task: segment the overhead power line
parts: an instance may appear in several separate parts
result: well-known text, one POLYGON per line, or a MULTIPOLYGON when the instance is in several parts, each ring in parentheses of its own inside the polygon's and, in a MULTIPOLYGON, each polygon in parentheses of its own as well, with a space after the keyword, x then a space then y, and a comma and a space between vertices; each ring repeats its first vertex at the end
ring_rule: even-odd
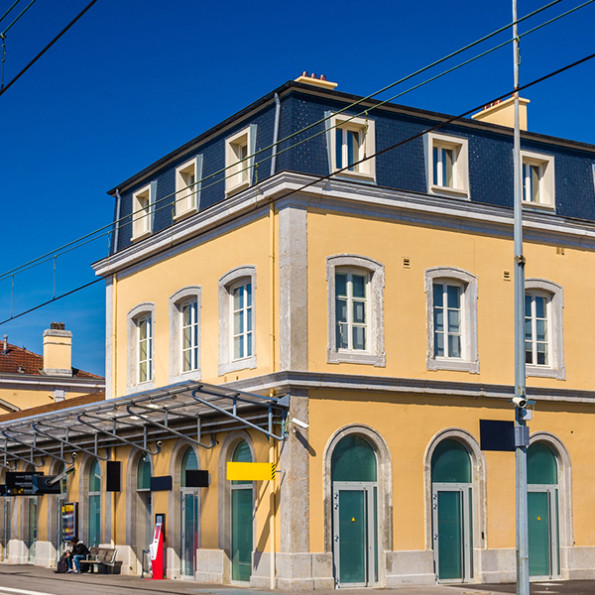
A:
POLYGON ((98 0, 92 0, 85 8, 44 47, 8 84, 0 88, 0 96, 4 93, 34 64, 83 16, 98 0))
POLYGON ((10 13, 13 9, 19 2, 21 0, 15 0, 11 6, 7 9, 0 19, 0 22, 2 22, 10 13))
MULTIPOLYGON (((0 37, 3 38, 10 29, 29 9, 35 2, 37 0, 32 0, 17 16, 0 34, 0 37)), ((12 6, 5 15, 12 9, 12 6)), ((13 8, 18 1, 13 4, 13 8)))
MULTIPOLYGON (((524 85, 493 98, 458 115, 449 117, 435 125, 420 132, 361 159, 327 175, 320 176, 296 189, 288 191, 277 199, 280 200, 294 194, 298 193, 323 181, 328 180, 354 166, 362 163, 383 154, 434 131, 463 118, 481 109, 486 105, 503 99, 510 96, 512 92, 519 92, 534 86, 591 60, 595 57, 595 52, 534 80, 524 85)), ((4 320, 0 321, 0 325, 4 324, 49 304, 57 301, 95 284, 103 279, 97 279, 91 282, 80 286, 68 292, 4 320)))
MULTIPOLYGON (((506 25, 489 34, 410 74, 384 87, 376 92, 353 102, 329 116, 321 119, 253 153, 252 158, 301 134, 326 121, 330 118, 360 104, 393 87, 455 56, 508 29, 511 25, 506 25)), ((110 234, 112 227, 132 218, 141 212, 137 211, 117 219, 89 233, 62 246, 10 270, 0 275, 0 280, 7 278, 49 261, 60 255, 83 246, 90 242, 110 234)), ((495 51, 514 41, 509 39, 469 59, 435 75, 417 84, 350 117, 347 121, 363 115, 431 82, 495 51)), ((523 33, 520 37, 528 35, 594 2, 594 0, 587 1, 523 33)), ((227 166, 202 178, 194 183, 195 189, 201 184, 201 191, 223 182, 232 174, 216 180, 205 186, 201 183, 225 172, 232 166, 227 166)), ((165 202, 183 190, 179 190, 162 197, 152 205, 153 212, 157 212, 164 208, 172 208, 173 204, 165 202)), ((324 129, 278 151, 277 156, 286 152, 325 133, 324 129)), ((561 0, 553 1, 514 22, 518 23, 530 18, 560 2, 561 0)), ((255 168, 272 159, 272 154, 254 163, 255 168)))

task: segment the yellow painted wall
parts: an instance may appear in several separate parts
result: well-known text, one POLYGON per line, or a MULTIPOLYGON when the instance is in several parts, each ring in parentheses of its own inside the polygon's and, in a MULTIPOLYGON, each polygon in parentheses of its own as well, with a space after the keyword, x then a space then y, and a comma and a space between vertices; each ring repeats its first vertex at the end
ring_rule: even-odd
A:
MULTIPOLYGON (((392 458, 393 490, 393 537, 395 550, 426 550, 425 517, 431 512, 426 510, 426 488, 424 470, 426 452, 434 436, 446 428, 454 428, 466 431, 479 443, 479 419, 514 420, 513 407, 504 400, 411 395, 405 394, 401 396, 320 390, 311 392, 309 406, 309 441, 316 455, 310 462, 310 535, 312 551, 324 551, 323 469, 325 448, 334 434, 343 427, 354 423, 374 429, 386 442, 392 458)), ((593 545, 595 536, 591 515, 595 498, 595 486, 592 481, 592 461, 595 454, 595 447, 589 439, 595 419, 595 409, 591 406, 540 402, 529 425, 532 434, 544 431, 554 435, 563 443, 569 453, 572 469, 572 506, 574 514, 574 539, 577 546, 593 545)), ((513 452, 485 452, 487 529, 485 545, 490 548, 513 548, 515 543, 515 457, 513 452)))
MULTIPOLYGON (((514 384, 514 326, 513 246, 510 240, 458 231, 450 231, 365 218, 310 211, 308 216, 309 370, 320 372, 364 374, 475 383, 514 384), (343 253, 363 255, 381 262, 385 268, 384 308, 386 367, 352 364, 326 364, 328 303, 326 277, 326 257, 343 253), (459 267, 478 277, 478 337, 480 374, 454 371, 429 371, 426 367, 427 338, 425 270, 437 266, 459 267), (410 259, 410 269, 403 266, 403 258, 410 259), (510 281, 504 280, 504 271, 510 272, 510 281)), ((595 315, 585 304, 585 298, 595 290, 595 278, 580 271, 590 271, 595 263, 595 253, 566 248, 563 255, 557 253, 556 246, 526 243, 526 278, 546 278, 564 288, 564 343, 567 381, 529 377, 528 386, 591 390, 595 382, 595 368, 590 363, 595 326, 595 315)))
MULTIPOLYGON (((27 390, 7 388, 0 388, 0 399, 4 400, 15 405, 21 409, 25 409, 50 404, 54 402, 54 397, 51 390, 46 388, 34 389, 27 390)), ((77 391, 71 391, 67 389, 65 393, 65 399, 69 399, 91 393, 91 387, 89 390, 77 391)), ((4 413, 7 412, 0 404, 0 412, 4 413)))
POLYGON ((117 396, 126 395, 127 359, 127 315, 133 307, 144 302, 154 302, 156 306, 154 326, 154 371, 155 387, 169 384, 169 298, 178 290, 191 285, 202 286, 201 335, 201 354, 202 380, 212 383, 229 381, 271 372, 271 345, 270 318, 271 306, 270 257, 270 222, 267 216, 252 223, 135 273, 119 277, 117 285, 117 396), (256 288, 254 292, 257 369, 237 371, 224 378, 218 375, 219 341, 219 312, 218 279, 227 272, 241 265, 256 265, 256 288))

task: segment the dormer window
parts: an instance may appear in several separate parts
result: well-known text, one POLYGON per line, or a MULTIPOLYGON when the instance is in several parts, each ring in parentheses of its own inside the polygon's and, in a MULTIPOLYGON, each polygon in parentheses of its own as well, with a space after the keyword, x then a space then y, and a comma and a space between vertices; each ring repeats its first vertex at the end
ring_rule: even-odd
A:
POLYGON ((428 193, 456 198, 469 199, 468 158, 468 139, 443 134, 427 133, 426 138, 426 168, 428 183, 428 193))
POLYGON ((353 117, 346 114, 334 115, 328 120, 330 133, 327 139, 329 143, 329 160, 332 172, 337 172, 337 176, 375 180, 375 124, 373 119, 353 117))
POLYGON ((522 199, 524 204, 538 207, 555 208, 554 183, 554 158, 550 156, 522 151, 522 180, 523 184, 522 199))
POLYGON ((196 158, 176 168, 175 183, 175 217, 181 217, 197 211, 198 206, 198 198, 200 190, 199 173, 199 159, 196 158))
POLYGON ((251 127, 247 127, 226 140, 226 162, 225 179, 226 193, 229 194, 246 188, 250 186, 252 182, 253 158, 250 154, 250 148, 253 141, 252 136, 253 132, 251 127))
POLYGON ((149 185, 133 193, 132 200, 132 239, 137 240, 143 238, 151 232, 151 215, 152 193, 152 185, 149 185))

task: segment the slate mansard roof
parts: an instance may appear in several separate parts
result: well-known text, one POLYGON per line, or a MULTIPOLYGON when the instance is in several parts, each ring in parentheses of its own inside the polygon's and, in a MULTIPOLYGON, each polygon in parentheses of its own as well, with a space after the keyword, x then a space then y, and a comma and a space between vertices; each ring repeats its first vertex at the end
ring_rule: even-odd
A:
MULTIPOLYGON (((115 220, 121 220, 117 234, 113 234, 111 254, 131 246, 132 231, 132 193, 152 182, 155 186, 158 209, 154 208, 152 232, 156 233, 174 224, 173 211, 176 167, 199 155, 202 160, 202 180, 199 211, 226 200, 223 170, 225 166, 225 139, 250 125, 256 129, 255 151, 262 151, 255 159, 259 163, 254 174, 259 182, 283 171, 325 176, 329 174, 329 157, 324 122, 304 132, 298 131, 363 98, 290 81, 239 112, 165 156, 111 190, 109 194, 117 196, 115 220), (276 95, 280 102, 279 132, 275 171, 271 173, 272 146, 274 139, 276 95), (294 134, 290 140, 282 140, 294 134)), ((375 186, 423 195, 428 193, 423 132, 452 117, 444 114, 393 104, 379 106, 377 100, 367 100, 345 111, 347 115, 360 115, 366 110, 366 117, 374 120, 376 153, 410 137, 414 139, 377 156, 375 160, 375 186)), ((469 201, 512 210, 513 194, 513 177, 512 128, 465 118, 443 126, 436 132, 468 139, 469 201)), ((555 209, 551 212, 558 217, 595 223, 595 145, 572 141, 529 132, 521 132, 521 149, 555 157, 555 209)), ((354 184, 370 184, 353 180, 354 184)))

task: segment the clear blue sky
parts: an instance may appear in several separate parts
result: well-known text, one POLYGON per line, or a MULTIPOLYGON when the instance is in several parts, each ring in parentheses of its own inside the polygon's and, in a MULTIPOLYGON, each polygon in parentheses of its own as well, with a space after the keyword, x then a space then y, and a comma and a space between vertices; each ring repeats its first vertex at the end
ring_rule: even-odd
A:
MULTIPOLYGON (((168 152, 305 70, 324 74, 345 92, 366 95, 511 22, 511 1, 479 2, 470 0, 401 2, 393 0, 272 2, 208 2, 196 0, 101 0, 0 99, 0 196, 2 208, 0 274, 112 221, 113 201, 106 191, 168 152)), ((42 333, 51 321, 63 321, 74 334, 73 366, 103 375, 104 369, 104 284, 100 284, 0 326, 0 337, 7 332, 9 341, 41 353, 42 333)), ((529 128, 533 131, 595 144, 595 60, 522 93, 529 100, 529 128)), ((508 45, 494 54, 401 98, 395 102, 457 115, 491 100, 512 88, 512 49, 508 45)), ((595 3, 522 40, 521 85, 594 52, 595 3)), ((6 35, 5 84, 86 4, 88 0, 38 0, 6 35)), ((60 294, 94 279, 90 263, 107 255, 107 237, 57 259, 56 293, 60 294)), ((12 308, 15 314, 53 297, 52 263, 48 263, 16 276, 12 308)), ((565 0, 520 26, 520 33, 579 4, 581 0, 565 0)), ((0 321, 11 313, 11 279, 0 280, 0 321)), ((546 0, 518 0, 520 17, 546 4, 546 0)), ((511 37, 509 32, 464 55, 465 59, 511 37)), ((2 31, 30 0, 24 0, 0 25, 2 31)), ((1 17, 14 0, 0 0, 1 17)), ((380 96, 385 99, 408 85, 380 96)))

